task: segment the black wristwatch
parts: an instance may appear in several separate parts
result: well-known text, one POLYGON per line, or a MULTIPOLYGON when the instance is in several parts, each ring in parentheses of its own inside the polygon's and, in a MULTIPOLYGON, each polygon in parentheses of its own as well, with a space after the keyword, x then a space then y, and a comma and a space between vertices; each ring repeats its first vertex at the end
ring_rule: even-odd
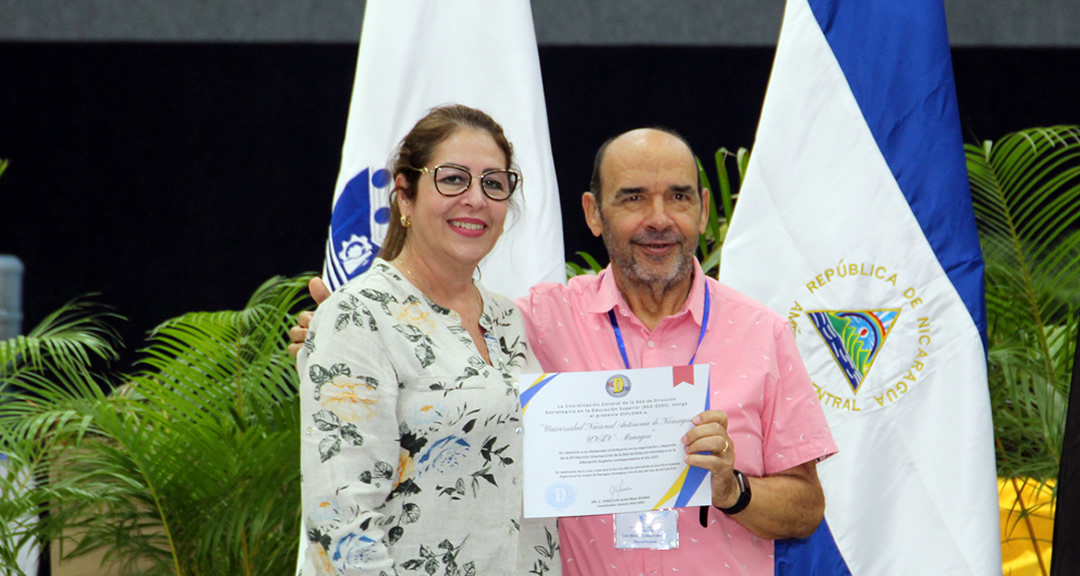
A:
POLYGON ((740 489, 740 494, 738 499, 734 505, 728 508, 724 508, 716 507, 726 515, 731 515, 739 513, 747 507, 751 500, 751 490, 749 481, 745 474, 736 469, 733 469, 733 474, 740 489))

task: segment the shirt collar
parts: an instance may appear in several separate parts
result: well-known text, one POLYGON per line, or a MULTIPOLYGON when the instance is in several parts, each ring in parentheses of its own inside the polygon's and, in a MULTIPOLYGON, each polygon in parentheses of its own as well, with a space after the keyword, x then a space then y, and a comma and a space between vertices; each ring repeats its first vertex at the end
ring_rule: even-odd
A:
MULTIPOLYGON (((609 266, 599 273, 599 286, 591 303, 587 306, 587 310, 592 313, 604 314, 618 307, 618 312, 624 315, 632 315, 630 308, 618 288, 612 270, 611 263, 609 266)), ((694 276, 690 294, 677 315, 681 315, 689 311, 695 322, 700 326, 704 320, 704 300, 707 287, 704 273, 698 261, 693 258, 694 276)))

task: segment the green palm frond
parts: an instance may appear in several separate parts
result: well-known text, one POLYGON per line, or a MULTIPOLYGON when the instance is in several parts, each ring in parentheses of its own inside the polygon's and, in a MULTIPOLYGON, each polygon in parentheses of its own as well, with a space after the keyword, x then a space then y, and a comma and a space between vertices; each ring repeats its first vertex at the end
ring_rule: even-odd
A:
POLYGON ((999 473, 1004 476, 1052 477, 1058 472, 1072 358, 1077 334, 1077 313, 1080 306, 1080 129, 1074 126, 1059 126, 1019 131, 994 142, 965 146, 979 235, 985 257, 991 393, 999 453, 999 473))
POLYGON ((145 463, 164 484, 188 491, 178 495, 171 515, 184 521, 174 522, 177 545, 194 565, 234 574, 281 574, 295 558, 295 540, 299 531, 299 430, 296 373, 287 350, 287 333, 308 278, 292 279, 274 279, 261 286, 244 309, 236 312, 195 313, 164 323, 154 331, 146 362, 152 369, 134 378, 126 392, 153 406, 154 427, 170 427, 178 432, 169 441, 170 462, 155 462, 156 454, 147 454, 145 463), (222 549, 233 551, 223 556, 222 549))
POLYGON ((716 277, 719 272, 721 250, 734 207, 734 200, 738 197, 737 186, 733 186, 728 166, 729 160, 733 160, 741 183, 745 175, 749 160, 749 150, 740 147, 733 153, 722 146, 714 155, 718 187, 713 187, 701 160, 697 159, 698 171, 703 187, 711 191, 708 222, 704 233, 699 236, 699 247, 701 254, 701 267, 706 274, 716 277))
POLYGON ((15 463, 24 462, 29 466, 47 449, 41 441, 50 439, 51 431, 57 427, 77 432, 78 438, 87 433, 91 426, 81 410, 81 406, 104 398, 109 386, 90 366, 95 357, 108 362, 117 358, 118 335, 108 321, 119 317, 106 308, 84 299, 78 299, 67 303, 46 318, 28 334, 0 342, 0 390, 3 400, 0 404, 0 433, 7 451, 15 463), (66 406, 61 410, 47 410, 57 399, 66 406))
POLYGON ((576 254, 585 262, 585 266, 570 261, 566 261, 565 266, 568 279, 576 276, 589 274, 594 275, 599 274, 604 268, 592 255, 584 251, 577 251, 576 254))
POLYGON ((20 336, 0 342, 0 390, 13 386, 18 387, 27 379, 33 379, 44 373, 50 373, 57 369, 82 376, 87 375, 94 357, 110 362, 118 357, 116 348, 120 346, 120 339, 115 329, 107 322, 122 318, 104 307, 83 298, 70 301, 44 319, 25 336, 20 336))
POLYGON ((52 478, 28 491, 11 514, 33 509, 50 511, 48 517, 32 530, 39 538, 57 541, 64 554, 76 555, 100 549, 130 573, 183 576, 200 574, 277 575, 293 570, 299 526, 299 434, 297 378, 285 337, 309 277, 271 279, 256 291, 244 310, 190 313, 159 325, 152 333, 136 372, 110 393, 72 385, 62 371, 26 379, 0 410, 3 440, 15 449, 23 473, 52 478))
POLYGON ((91 364, 96 358, 106 362, 116 359, 119 337, 108 321, 119 318, 108 309, 84 299, 77 299, 67 303, 46 318, 28 334, 0 342, 0 449, 5 455, 5 472, 0 478, 0 522, 4 527, 0 537, 0 574, 17 574, 16 553, 20 548, 34 540, 40 527, 35 521, 36 514, 48 506, 49 493, 41 486, 35 489, 33 479, 46 477, 50 447, 55 445, 54 429, 62 428, 81 438, 92 430, 92 424, 86 417, 81 405, 92 403, 104 397, 109 386, 92 369, 91 364), (66 405, 63 409, 50 410, 51 399, 59 399, 66 405))
POLYGON ((33 483, 29 475, 15 472, 22 469, 18 461, 19 456, 5 454, 0 463, 0 498, 0 573, 4 576, 37 576, 24 574, 18 567, 19 552, 34 543, 33 530, 37 509, 28 499, 22 497, 33 483))

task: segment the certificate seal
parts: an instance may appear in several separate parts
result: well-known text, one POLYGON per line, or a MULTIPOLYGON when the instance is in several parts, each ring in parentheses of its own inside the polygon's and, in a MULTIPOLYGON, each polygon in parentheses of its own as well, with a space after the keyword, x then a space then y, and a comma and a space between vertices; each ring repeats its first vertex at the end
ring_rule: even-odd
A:
POLYGON ((621 398, 627 395, 631 389, 631 383, 628 377, 622 374, 615 374, 606 381, 605 389, 610 396, 616 398, 621 398))
POLYGON ((576 491, 573 486, 563 483, 549 485, 545 492, 545 499, 548 505, 557 509, 565 508, 573 504, 576 498, 576 491))

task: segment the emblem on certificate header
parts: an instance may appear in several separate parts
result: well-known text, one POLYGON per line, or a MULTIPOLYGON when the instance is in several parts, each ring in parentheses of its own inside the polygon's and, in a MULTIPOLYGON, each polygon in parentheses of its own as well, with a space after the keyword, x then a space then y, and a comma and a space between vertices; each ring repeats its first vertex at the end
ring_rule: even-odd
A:
POLYGON ((621 398, 625 396, 630 392, 631 386, 629 378, 622 374, 616 374, 607 379, 605 388, 608 394, 612 397, 617 398, 621 398))

